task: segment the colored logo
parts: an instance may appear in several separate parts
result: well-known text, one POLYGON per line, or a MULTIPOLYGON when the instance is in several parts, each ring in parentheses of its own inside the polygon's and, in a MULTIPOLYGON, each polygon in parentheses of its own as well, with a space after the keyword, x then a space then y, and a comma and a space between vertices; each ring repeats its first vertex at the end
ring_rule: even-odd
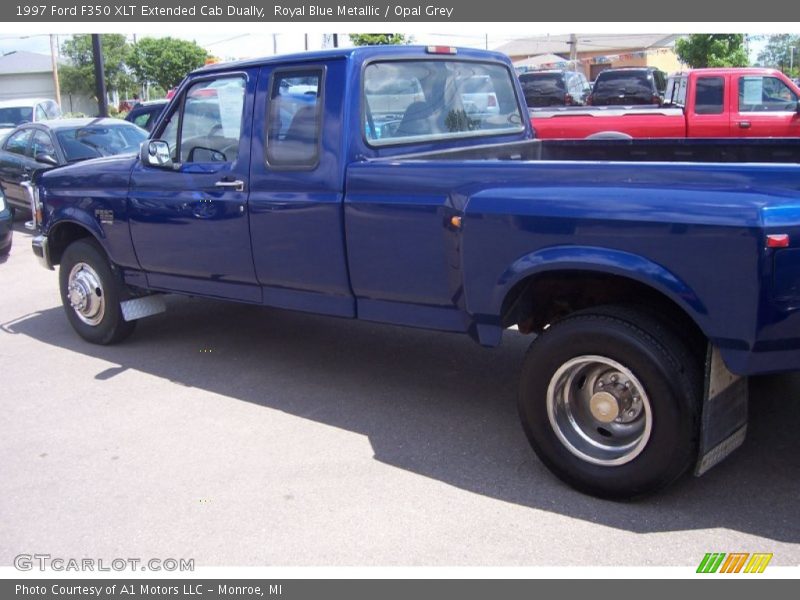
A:
POLYGON ((706 553, 696 570, 697 573, 763 573, 773 556, 773 553, 706 553))

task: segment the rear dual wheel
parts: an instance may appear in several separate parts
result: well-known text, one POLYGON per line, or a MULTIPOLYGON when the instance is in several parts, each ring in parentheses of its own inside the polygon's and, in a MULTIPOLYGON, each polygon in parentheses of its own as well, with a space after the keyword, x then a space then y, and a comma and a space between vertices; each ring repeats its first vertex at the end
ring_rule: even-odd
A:
POLYGON ((702 378, 699 362, 682 340, 656 318, 644 311, 625 307, 601 307, 577 313, 553 324, 532 343, 524 361, 519 401, 519 410, 525 432, 538 456, 558 477, 581 491, 601 497, 626 499, 654 492, 668 485, 688 470, 695 460, 698 441, 702 378))

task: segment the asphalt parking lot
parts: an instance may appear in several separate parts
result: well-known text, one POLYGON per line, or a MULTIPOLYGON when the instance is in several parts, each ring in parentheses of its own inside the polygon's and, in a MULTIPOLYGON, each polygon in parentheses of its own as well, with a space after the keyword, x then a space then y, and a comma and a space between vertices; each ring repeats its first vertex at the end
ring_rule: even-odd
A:
POLYGON ((509 331, 500 349, 485 350, 464 337, 190 298, 168 297, 169 312, 143 320, 130 340, 113 347, 92 346, 78 338, 65 320, 57 289, 57 274, 38 267, 30 250, 30 237, 18 220, 11 257, 0 268, 0 465, 0 565, 9 565, 20 552, 72 557, 194 557, 197 566, 272 565, 697 565, 706 552, 773 552, 773 565, 800 565, 800 435, 800 374, 752 379, 750 431, 744 447, 701 479, 687 478, 656 497, 633 503, 614 503, 586 497, 564 486, 541 465, 529 447, 517 419, 515 401, 518 370, 528 339, 509 331))

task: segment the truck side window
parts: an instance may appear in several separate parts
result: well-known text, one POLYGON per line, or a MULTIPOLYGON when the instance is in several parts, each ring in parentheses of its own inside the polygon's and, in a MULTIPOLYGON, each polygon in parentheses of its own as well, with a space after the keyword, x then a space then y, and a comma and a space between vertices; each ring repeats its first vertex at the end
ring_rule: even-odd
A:
POLYGON ((321 120, 321 91, 322 69, 306 69, 304 70, 277 72, 272 78, 268 111, 266 157, 268 165, 281 168, 313 168, 318 163, 321 120))
POLYGON ((245 79, 241 76, 237 75, 196 82, 186 92, 181 123, 179 148, 180 162, 234 162, 238 155, 242 124, 245 90, 245 79))
POLYGON ((724 97, 724 79, 721 77, 699 77, 696 82, 695 113, 699 115, 718 114, 722 114, 724 109, 723 103, 724 97))
POLYGON ((796 111, 798 98, 790 88, 778 78, 769 76, 744 76, 739 79, 739 112, 775 112, 796 111))

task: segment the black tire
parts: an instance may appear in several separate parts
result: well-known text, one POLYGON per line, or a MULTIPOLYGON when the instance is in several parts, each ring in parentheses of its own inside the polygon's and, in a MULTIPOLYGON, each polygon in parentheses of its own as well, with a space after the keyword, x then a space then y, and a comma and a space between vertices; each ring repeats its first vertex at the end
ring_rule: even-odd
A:
POLYGON ((702 395, 702 371, 700 362, 675 333, 647 312, 633 308, 610 306, 578 312, 552 325, 533 342, 524 360, 519 397, 519 412, 526 435, 540 459, 555 475, 576 489, 595 496, 613 499, 629 499, 659 491, 684 474, 696 460, 702 395), (624 367, 622 372, 606 363, 624 367), (616 402, 608 403, 610 393, 616 402))
POLYGON ((136 321, 124 321, 120 304, 126 297, 124 284, 118 272, 110 263, 105 253, 96 241, 90 238, 83 238, 72 243, 65 249, 61 258, 59 274, 59 284, 62 301, 68 320, 77 333, 86 340, 92 343, 106 345, 121 341, 130 335, 135 328, 136 321), (97 307, 102 299, 103 308, 94 314, 83 314, 91 323, 81 318, 81 312, 72 305, 70 299, 70 275, 76 268, 79 274, 78 287, 84 290, 91 288, 93 294, 84 294, 83 299, 90 297, 97 307), (93 284, 98 282, 100 286, 86 285, 87 281, 93 284))

